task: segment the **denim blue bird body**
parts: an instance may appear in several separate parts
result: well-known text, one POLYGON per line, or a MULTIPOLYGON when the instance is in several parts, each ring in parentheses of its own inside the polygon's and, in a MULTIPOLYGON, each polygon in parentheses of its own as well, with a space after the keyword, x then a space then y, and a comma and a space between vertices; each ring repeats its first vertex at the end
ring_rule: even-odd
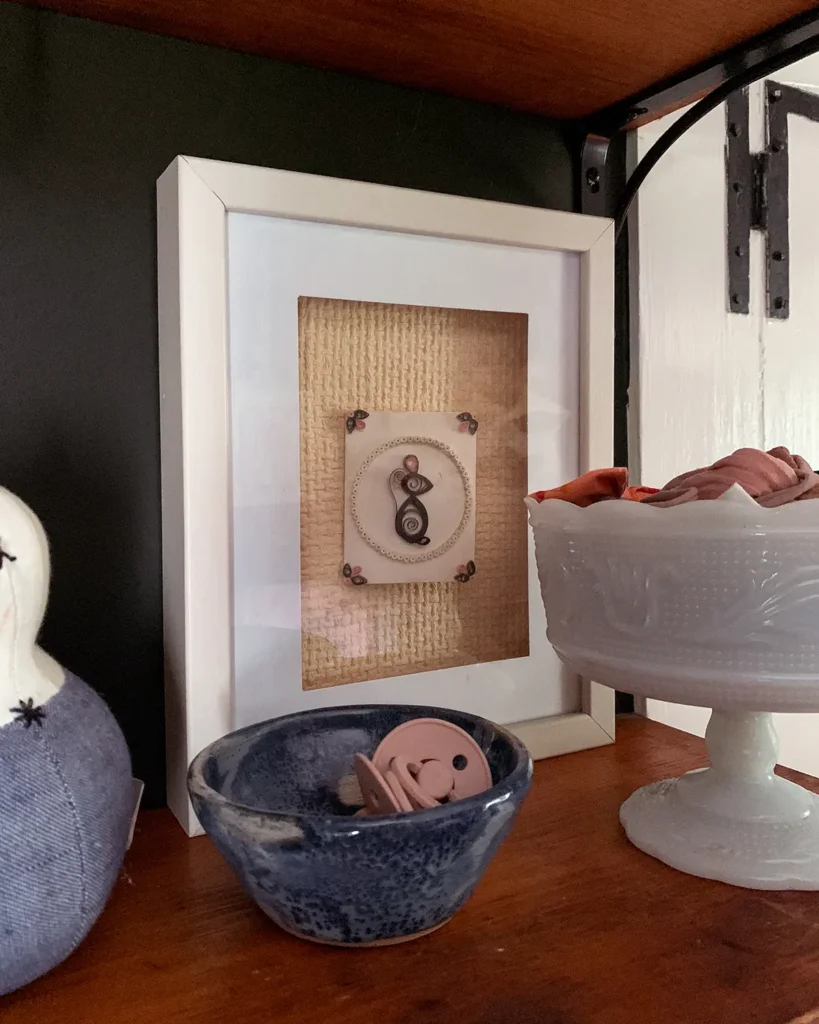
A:
POLYGON ((66 958, 82 941, 101 912, 117 877, 127 843, 135 803, 129 751, 114 717, 94 691, 35 646, 47 598, 49 567, 47 540, 38 519, 19 499, 0 487, 0 997, 36 979, 66 958))

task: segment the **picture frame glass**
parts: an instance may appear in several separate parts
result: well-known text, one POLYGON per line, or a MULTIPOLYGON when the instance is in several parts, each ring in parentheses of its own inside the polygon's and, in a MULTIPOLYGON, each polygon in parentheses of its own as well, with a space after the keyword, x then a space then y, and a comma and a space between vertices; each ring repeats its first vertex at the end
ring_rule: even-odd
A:
POLYGON ((403 702, 458 707, 505 724, 580 711, 581 681, 562 666, 549 644, 523 499, 526 492, 571 479, 580 469, 580 256, 573 253, 230 212, 227 218, 233 592, 234 727, 306 708, 351 703, 403 702))

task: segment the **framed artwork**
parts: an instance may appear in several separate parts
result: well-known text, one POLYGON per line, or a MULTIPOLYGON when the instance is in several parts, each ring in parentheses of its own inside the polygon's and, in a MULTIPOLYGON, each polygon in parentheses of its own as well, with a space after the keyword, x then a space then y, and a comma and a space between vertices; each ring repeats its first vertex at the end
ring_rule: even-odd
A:
POLYGON ((179 156, 158 182, 158 214, 164 578, 169 804, 189 834, 198 830, 184 787, 188 763, 202 747, 234 728, 305 708, 352 703, 409 702, 462 708, 511 726, 539 758, 613 741, 614 693, 564 669, 549 646, 523 497, 532 490, 556 485, 590 467, 611 464, 613 369, 613 232, 609 220, 179 156))

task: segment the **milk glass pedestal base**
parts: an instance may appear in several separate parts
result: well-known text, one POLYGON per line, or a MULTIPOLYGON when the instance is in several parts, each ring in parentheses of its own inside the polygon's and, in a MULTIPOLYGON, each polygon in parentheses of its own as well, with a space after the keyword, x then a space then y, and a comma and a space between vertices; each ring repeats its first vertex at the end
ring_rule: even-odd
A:
POLYGON ((756 889, 819 889, 819 798, 800 786, 773 775, 777 749, 771 714, 713 711, 706 737, 712 767, 648 785, 636 791, 621 807, 620 819, 630 840, 643 851, 687 873, 756 889))
POLYGON ((619 817, 630 840, 641 849, 681 871, 755 889, 819 889, 819 797, 773 774, 778 751, 771 712, 819 712, 819 501, 807 501, 765 510, 736 485, 724 498, 661 509, 625 501, 609 501, 582 510, 562 501, 529 502, 550 639, 560 657, 578 673, 624 691, 668 701, 714 708, 705 738, 712 767, 642 787, 623 804, 619 817))

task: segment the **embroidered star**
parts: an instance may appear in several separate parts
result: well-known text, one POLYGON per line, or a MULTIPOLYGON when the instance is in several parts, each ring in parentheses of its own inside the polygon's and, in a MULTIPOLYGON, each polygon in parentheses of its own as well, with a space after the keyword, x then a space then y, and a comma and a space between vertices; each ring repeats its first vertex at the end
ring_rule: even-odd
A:
POLYGON ((34 707, 33 698, 30 698, 26 701, 20 700, 18 707, 9 709, 11 713, 17 716, 17 721, 23 721, 27 730, 35 723, 42 728, 43 721, 46 717, 46 713, 41 706, 34 707))

